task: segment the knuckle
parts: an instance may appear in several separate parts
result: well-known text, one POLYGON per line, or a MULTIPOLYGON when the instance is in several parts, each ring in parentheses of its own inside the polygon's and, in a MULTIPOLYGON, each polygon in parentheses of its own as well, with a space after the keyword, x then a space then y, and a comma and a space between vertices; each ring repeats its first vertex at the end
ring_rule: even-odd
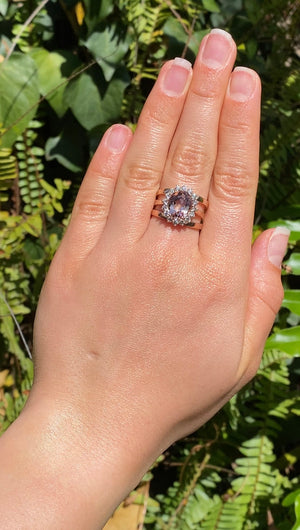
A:
POLYGON ((158 184, 161 180, 162 176, 162 171, 155 169, 153 166, 141 164, 133 164, 128 165, 124 170, 123 175, 123 179, 125 186, 135 191, 156 191, 158 184))
POLYGON ((228 161, 223 164, 222 169, 217 167, 215 168, 213 182, 213 189, 216 196, 221 198, 225 198, 226 200, 234 203, 238 201, 242 198, 251 196, 253 192, 253 178, 251 174, 249 174, 249 169, 242 163, 237 163, 233 166, 228 161))
POLYGON ((104 197, 95 197, 80 195, 77 199, 76 204, 74 208, 74 214, 79 217, 85 222, 92 223, 96 220, 98 221, 102 219, 106 218, 108 211, 108 206, 107 201, 105 201, 104 197))
POLYGON ((156 99, 154 104, 150 104, 144 108, 142 116, 142 120, 146 128, 150 129, 161 128, 161 126, 165 126, 170 124, 170 120, 178 113, 176 105, 168 105, 164 99, 156 99))
POLYGON ((233 114, 228 113, 223 115, 220 128, 223 135, 230 137, 236 137, 244 142, 251 130, 249 116, 243 114, 243 111, 238 113, 231 113, 233 114))
POLYGON ((201 82, 197 83, 192 83, 190 90, 190 94, 195 97, 199 100, 199 98, 204 100, 204 104, 212 105, 216 99, 219 99, 221 95, 220 84, 216 78, 215 73, 208 70, 205 76, 201 76, 201 82), (202 81, 205 79, 205 82, 202 81))
POLYGON ((89 177, 87 181, 84 181, 76 199, 73 211, 73 215, 77 215, 84 220, 89 221, 98 220, 107 216, 110 203, 115 182, 115 175, 113 171, 112 172, 108 166, 107 171, 105 166, 100 173, 96 168, 90 167, 89 170, 89 177))
POLYGON ((206 175, 207 173, 211 173, 214 161, 210 150, 205 150, 204 147, 200 147, 202 142, 196 145, 194 143, 185 142, 184 144, 180 143, 177 145, 172 156, 171 165, 172 172, 176 174, 184 175, 185 179, 191 179, 191 183, 195 184, 195 178, 202 174, 206 175))
POLYGON ((116 177, 115 163, 113 159, 104 161, 101 167, 101 170, 99 170, 99 165, 93 159, 88 169, 88 173, 89 181, 96 183, 97 188, 101 188, 105 189, 105 187, 109 187, 115 183, 116 177))

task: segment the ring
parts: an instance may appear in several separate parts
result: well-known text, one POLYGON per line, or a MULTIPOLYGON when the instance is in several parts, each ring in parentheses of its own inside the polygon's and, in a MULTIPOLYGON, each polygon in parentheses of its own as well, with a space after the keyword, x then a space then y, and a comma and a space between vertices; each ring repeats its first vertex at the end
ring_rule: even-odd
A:
POLYGON ((208 206, 208 201, 195 193, 192 190, 185 186, 177 186, 174 188, 159 189, 157 193, 152 212, 152 216, 161 218, 171 223, 175 226, 186 226, 198 230, 202 230, 204 216, 208 206))

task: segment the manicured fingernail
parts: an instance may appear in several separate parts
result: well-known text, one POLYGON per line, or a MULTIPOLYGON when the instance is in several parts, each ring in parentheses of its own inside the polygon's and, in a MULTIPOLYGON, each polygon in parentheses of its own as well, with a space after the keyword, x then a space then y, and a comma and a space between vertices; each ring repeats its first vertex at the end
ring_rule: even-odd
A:
POLYGON ((114 152, 118 153, 122 152, 126 145, 128 140, 129 131, 127 127, 118 123, 117 125, 112 126, 107 135, 106 140, 106 144, 109 149, 114 152))
POLYGON ((248 100, 252 95, 255 89, 257 80, 256 74, 253 70, 243 67, 236 67, 233 72, 231 76, 229 88, 229 92, 231 97, 236 100, 242 102, 248 100))
POLYGON ((208 36, 203 49, 201 53, 200 59, 203 63, 212 68, 219 68, 226 65, 228 59, 231 53, 233 42, 231 37, 229 33, 220 29, 213 29, 208 36))
POLYGON ((169 95, 181 95, 184 91, 187 81, 189 77, 192 66, 190 62, 185 59, 181 58, 175 58, 171 64, 164 77, 163 82, 163 88, 165 93, 169 95))
POLYGON ((283 227, 276 227, 270 238, 268 248, 268 257, 270 262, 277 267, 281 268, 282 261, 285 255, 289 238, 290 232, 287 228, 283 227))

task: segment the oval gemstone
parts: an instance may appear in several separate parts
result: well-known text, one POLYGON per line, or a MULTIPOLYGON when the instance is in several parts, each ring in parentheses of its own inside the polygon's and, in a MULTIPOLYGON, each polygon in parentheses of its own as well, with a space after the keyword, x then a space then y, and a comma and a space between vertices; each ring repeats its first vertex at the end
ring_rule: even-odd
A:
POLYGON ((170 215, 174 218, 182 219, 186 218, 186 217, 190 210, 193 205, 192 199, 189 193, 183 190, 181 190, 172 194, 168 201, 168 210, 170 215))

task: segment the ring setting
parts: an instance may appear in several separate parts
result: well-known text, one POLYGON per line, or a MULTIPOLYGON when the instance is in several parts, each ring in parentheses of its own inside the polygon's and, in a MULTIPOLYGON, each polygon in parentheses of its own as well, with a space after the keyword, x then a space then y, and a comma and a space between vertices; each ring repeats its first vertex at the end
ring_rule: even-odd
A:
POLYGON ((193 192, 194 191, 186 186, 180 186, 178 185, 174 188, 167 188, 158 190, 152 213, 152 215, 163 219, 175 226, 185 226, 199 230, 202 228, 204 215, 208 205, 208 202, 200 196, 193 192))

